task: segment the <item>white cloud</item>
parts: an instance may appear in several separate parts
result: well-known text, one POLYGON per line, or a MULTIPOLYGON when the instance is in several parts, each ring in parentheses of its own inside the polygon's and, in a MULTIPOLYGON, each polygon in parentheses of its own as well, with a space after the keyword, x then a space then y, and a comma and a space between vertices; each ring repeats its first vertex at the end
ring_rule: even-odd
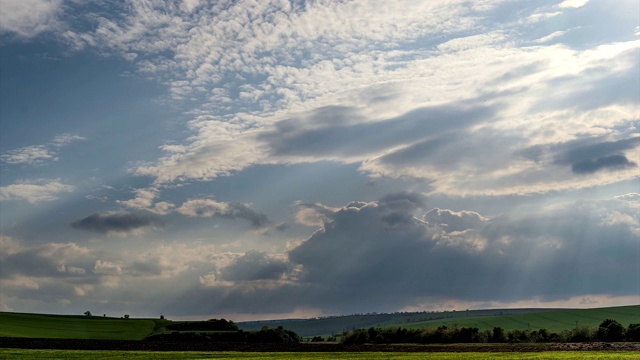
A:
POLYGON ((87 139, 75 134, 74 134, 65 133, 57 136, 48 144, 40 145, 33 145, 24 147, 10 151, 4 154, 0 155, 0 161, 9 164, 22 164, 34 166, 43 164, 47 161, 57 161, 58 159, 57 154, 60 148, 76 141, 83 141, 87 139))
POLYGON ((114 262, 108 261, 97 260, 93 268, 92 273, 100 275, 122 275, 122 264, 118 262, 114 262))
POLYGON ((61 194, 74 191, 74 186, 66 184, 58 180, 37 179, 39 180, 24 180, 15 184, 0 187, 0 201, 26 201, 33 204, 40 202, 56 200, 61 194))
POLYGON ((34 145, 21 148, 14 150, 0 156, 1 161, 8 164, 23 164, 36 165, 41 163, 45 160, 57 160, 54 152, 53 152, 45 146, 41 145, 34 145))
POLYGON ((5 32, 12 33, 22 38, 31 38, 43 32, 58 29, 62 26, 58 16, 62 13, 63 0, 3 0, 0 9, 0 32, 5 32))
POLYGON ((78 134, 65 133, 54 137, 52 141, 52 145, 59 147, 68 145, 69 144, 73 142, 80 141, 85 141, 88 139, 87 138, 77 135, 78 134))
POLYGON ((186 216, 197 217, 211 217, 215 215, 222 214, 228 211, 228 204, 215 201, 211 199, 193 199, 186 202, 181 206, 176 211, 186 216))
POLYGON ((560 8, 579 8, 585 5, 590 1, 588 0, 566 0, 564 1, 557 6, 560 8))

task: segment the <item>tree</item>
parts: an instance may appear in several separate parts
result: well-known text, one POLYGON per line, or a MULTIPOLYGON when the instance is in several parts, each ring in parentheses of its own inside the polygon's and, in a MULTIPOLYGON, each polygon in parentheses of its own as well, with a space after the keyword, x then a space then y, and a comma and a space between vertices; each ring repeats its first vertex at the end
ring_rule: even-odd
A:
POLYGON ((625 336, 625 328, 621 324, 614 320, 610 319, 607 319, 598 326, 597 336, 599 340, 610 341, 614 342, 623 341, 625 336))
POLYGON ((628 341, 639 342, 640 340, 640 324, 630 324, 628 328, 626 333, 627 339, 628 341))
POLYGON ((492 333, 491 341, 494 342, 499 342, 497 343, 505 342, 507 339, 504 331, 505 330, 500 327, 494 327, 492 333))

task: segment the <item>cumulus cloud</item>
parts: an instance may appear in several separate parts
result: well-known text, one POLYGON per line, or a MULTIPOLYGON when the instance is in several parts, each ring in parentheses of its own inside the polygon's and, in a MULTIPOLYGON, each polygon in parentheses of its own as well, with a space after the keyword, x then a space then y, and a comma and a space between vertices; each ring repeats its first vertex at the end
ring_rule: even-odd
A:
POLYGON ((24 180, 14 184, 0 187, 0 201, 7 201, 11 200, 20 201, 26 201, 33 204, 41 202, 56 200, 63 193, 73 192, 76 187, 64 183, 58 180, 37 179, 39 180, 24 180))
POLYGON ((2 247, 2 253, 0 253, 0 258, 2 261, 2 268, 1 277, 6 278, 22 279, 28 277, 32 279, 54 277, 58 278, 79 277, 85 275, 86 269, 90 268, 95 258, 94 251, 84 246, 73 243, 50 243, 34 246, 26 246, 15 240, 9 239, 9 244, 7 245, 7 238, 3 236, 2 247))
POLYGON ((176 205, 165 201, 155 202, 154 201, 160 194, 160 190, 152 187, 151 188, 137 189, 135 191, 135 198, 128 200, 117 200, 116 203, 123 205, 129 208, 140 210, 145 210, 160 215, 166 215, 172 212, 176 205))
POLYGON ((636 218, 616 216, 617 222, 603 218, 603 214, 633 214, 636 210, 633 206, 617 199, 565 204, 521 216, 485 217, 475 212, 435 209, 426 213, 422 220, 415 216, 415 207, 405 207, 405 220, 402 227, 391 226, 383 220, 386 215, 384 202, 371 202, 361 207, 344 207, 327 214, 322 228, 288 254, 291 263, 302 267, 301 281, 326 290, 324 300, 341 298, 340 311, 354 310, 361 306, 372 308, 389 307, 400 299, 409 302, 421 297, 435 297, 481 301, 503 299, 518 300, 536 297, 544 299, 558 299, 590 294, 629 295, 638 289, 636 284, 618 271, 633 271, 637 267, 634 250, 640 226, 636 218), (613 262, 621 266, 615 270, 606 264, 613 262))
POLYGON ((225 267, 220 270, 220 279, 230 281, 244 281, 267 280, 278 280, 284 277, 285 274, 290 271, 291 265, 285 259, 269 256, 264 252, 254 251, 247 251, 243 256, 239 257, 231 264, 225 267))
POLYGON ((259 228, 266 226, 269 222, 267 216, 252 209, 247 205, 234 202, 228 203, 220 202, 210 199, 191 199, 182 204, 176 211, 186 216, 195 217, 220 217, 234 219, 242 219, 250 222, 252 227, 259 228))
POLYGON ((422 218, 432 226, 438 226, 447 232, 462 231, 469 229, 473 229, 481 227, 486 222, 490 220, 476 212, 470 211, 464 211, 457 212, 446 209, 440 209, 436 208, 429 211, 422 218))
POLYGON ((134 233, 149 228, 156 228, 164 225, 162 221, 157 217, 149 215, 142 215, 126 212, 109 212, 101 214, 97 213, 71 223, 71 227, 76 229, 89 231, 101 234, 117 234, 124 235, 134 233))

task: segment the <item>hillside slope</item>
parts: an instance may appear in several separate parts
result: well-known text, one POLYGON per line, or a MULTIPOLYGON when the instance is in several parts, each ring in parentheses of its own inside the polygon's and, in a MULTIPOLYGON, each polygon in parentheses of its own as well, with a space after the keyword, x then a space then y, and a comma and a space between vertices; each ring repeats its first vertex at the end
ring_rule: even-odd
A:
POLYGON ((450 327, 454 325, 469 327, 477 327, 481 330, 489 330, 497 326, 507 329, 536 329, 545 328, 549 330, 559 331, 574 328, 578 325, 597 326, 604 320, 608 318, 614 319, 626 326, 630 323, 640 323, 640 305, 629 306, 587 309, 505 309, 420 313, 373 314, 343 316, 323 318, 242 322, 237 324, 242 330, 257 330, 266 325, 272 327, 282 326, 306 337, 320 335, 338 334, 345 330, 352 330, 358 328, 378 327, 431 328, 442 326, 450 327))
POLYGON ((155 320, 147 319, 127 319, 93 316, 55 315, 0 312, 0 336, 13 337, 56 338, 93 339, 118 340, 139 340, 152 333, 156 325, 155 320))

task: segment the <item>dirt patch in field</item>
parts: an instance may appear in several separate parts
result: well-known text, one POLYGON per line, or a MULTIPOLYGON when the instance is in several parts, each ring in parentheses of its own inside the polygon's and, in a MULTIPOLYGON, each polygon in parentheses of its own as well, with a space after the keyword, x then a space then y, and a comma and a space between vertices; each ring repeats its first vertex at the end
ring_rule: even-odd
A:
POLYGON ((0 341, 1 348, 50 349, 81 350, 174 351, 229 351, 252 352, 531 352, 554 351, 640 351, 640 344, 632 343, 577 343, 539 344, 464 344, 442 345, 347 345, 331 343, 268 344, 233 343, 191 342, 116 341, 111 340, 55 339, 20 338, 10 338, 2 337, 0 341))

